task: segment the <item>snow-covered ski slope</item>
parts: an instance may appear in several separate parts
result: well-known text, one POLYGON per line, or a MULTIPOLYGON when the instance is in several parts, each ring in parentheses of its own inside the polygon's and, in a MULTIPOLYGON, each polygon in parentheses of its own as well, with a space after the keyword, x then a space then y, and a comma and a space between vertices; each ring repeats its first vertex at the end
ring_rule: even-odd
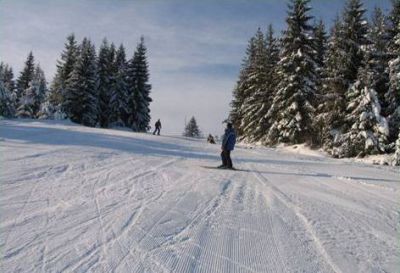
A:
POLYGON ((247 149, 239 148, 233 152, 235 166, 245 171, 210 170, 200 167, 219 165, 219 146, 179 137, 157 136, 122 131, 87 128, 67 123, 3 120, 0 124, 1 165, 0 182, 0 272, 269 272, 400 272, 399 224, 400 220, 400 175, 398 169, 352 163, 320 157, 295 155, 264 148, 247 149))

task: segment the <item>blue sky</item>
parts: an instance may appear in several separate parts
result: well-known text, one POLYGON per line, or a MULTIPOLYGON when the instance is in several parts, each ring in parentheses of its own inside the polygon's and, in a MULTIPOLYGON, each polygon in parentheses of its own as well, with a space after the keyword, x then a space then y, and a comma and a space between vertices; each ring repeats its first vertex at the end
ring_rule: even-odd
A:
MULTIPOLYGON (((153 85, 151 111, 153 120, 161 118, 164 132, 171 133, 182 133, 185 120, 194 115, 204 133, 220 134, 223 130, 222 122, 228 115, 231 96, 248 40, 260 26, 264 31, 271 22, 278 33, 285 28, 287 1, 273 0, 139 0, 135 1, 121 0, 108 1, 98 0, 0 0, 0 60, 10 64, 14 69, 14 73, 17 77, 30 50, 45 71, 50 83, 56 68, 56 61, 64 47, 66 36, 73 32, 79 41, 85 36, 92 39, 98 47, 104 37, 117 44, 122 43, 126 46, 128 57, 132 56, 140 35, 144 35, 148 51, 148 58, 150 69, 150 80, 153 85)), ((334 17, 342 11, 345 0, 315 0, 311 2, 312 14, 317 19, 321 18, 330 26, 334 17)), ((370 11, 377 5, 387 11, 391 9, 390 0, 364 0, 365 7, 370 11)))

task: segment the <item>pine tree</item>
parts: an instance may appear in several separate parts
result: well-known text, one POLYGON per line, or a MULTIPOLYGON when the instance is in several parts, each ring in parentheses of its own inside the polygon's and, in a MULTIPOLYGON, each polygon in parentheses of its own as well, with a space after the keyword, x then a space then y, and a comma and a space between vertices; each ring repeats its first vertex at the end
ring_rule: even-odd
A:
POLYGON ((54 107, 49 101, 48 97, 46 95, 45 101, 41 104, 40 109, 38 113, 38 119, 54 119, 55 113, 56 111, 54 107))
POLYGON ((394 164, 400 165, 400 94, 400 0, 392 0, 392 9, 389 15, 388 25, 389 41, 389 52, 390 58, 388 70, 389 70, 389 89, 385 96, 385 100, 387 104, 387 109, 390 133, 389 142, 393 143, 397 139, 395 151, 396 151, 394 164))
POLYGON ((364 46, 368 44, 367 34, 368 32, 368 24, 364 17, 366 11, 363 7, 361 0, 348 0, 343 15, 343 26, 341 29, 343 33, 342 46, 340 49, 344 51, 345 55, 343 60, 345 65, 343 75, 347 85, 346 88, 353 83, 358 77, 358 70, 362 65, 365 51, 363 49, 364 46))
POLYGON ((49 99, 48 98, 49 103, 53 105, 55 110, 60 112, 64 111, 67 96, 66 91, 66 86, 72 74, 77 58, 79 54, 79 49, 74 34, 70 34, 67 38, 67 40, 65 44, 65 48, 61 54, 61 58, 57 62, 57 69, 56 74, 52 83, 50 90, 49 99))
POLYGON ((35 82, 31 81, 28 88, 24 90, 24 95, 20 98, 19 105, 16 111, 16 116, 22 118, 34 118, 35 116, 35 98, 37 94, 37 86, 33 83, 35 82))
POLYGON ((326 64, 324 73, 325 77, 325 88, 324 93, 337 98, 331 103, 337 105, 334 107, 329 107, 332 112, 333 108, 336 116, 336 121, 333 125, 332 129, 338 129, 342 123, 346 106, 344 102, 344 96, 350 85, 356 81, 358 75, 358 71, 361 66, 364 52, 362 48, 367 44, 367 23, 363 17, 365 12, 359 0, 348 0, 343 13, 343 22, 340 17, 336 19, 332 30, 328 48, 326 64))
POLYGON ((67 116, 73 121, 88 126, 95 126, 97 122, 98 108, 97 77, 96 54, 94 45, 86 38, 84 38, 80 47, 80 53, 78 57, 73 70, 66 86, 66 95, 65 108, 67 116))
POLYGON ((98 108, 99 118, 98 116, 100 126, 103 128, 107 128, 109 125, 109 121, 111 113, 110 105, 110 101, 114 86, 114 76, 115 48, 113 44, 109 46, 107 41, 108 40, 104 39, 99 51, 98 61, 97 65, 98 69, 98 92, 99 96, 98 101, 99 105, 98 108))
POLYGON ((20 102, 21 98, 25 92, 30 86, 34 76, 35 66, 34 61, 34 57, 32 51, 28 54, 28 56, 25 65, 18 79, 17 78, 16 93, 16 100, 17 106, 20 102))
POLYGON ((130 101, 129 105, 130 109, 129 118, 129 124, 132 129, 136 131, 144 132, 149 129, 150 115, 150 110, 149 105, 152 100, 150 97, 151 86, 148 82, 149 80, 149 76, 148 65, 146 55, 146 48, 144 43, 144 39, 142 36, 140 42, 137 47, 133 57, 129 64, 128 71, 128 78, 130 90, 130 101))
POLYGON ((15 113, 15 96, 14 98, 15 84, 13 78, 12 68, 2 62, 0 64, 0 116, 7 117, 13 117, 15 113))
POLYGON ((325 94, 329 99, 325 104, 326 122, 324 135, 326 138, 324 141, 324 147, 328 152, 332 152, 338 149, 342 142, 341 134, 347 133, 352 126, 346 118, 348 114, 348 110, 347 92, 352 92, 352 86, 356 81, 359 75, 359 71, 365 63, 365 47, 369 44, 367 34, 368 30, 368 26, 367 22, 364 18, 365 11, 360 0, 348 0, 343 13, 343 22, 336 21, 329 46, 327 57, 325 73, 326 77, 325 84, 326 89, 325 94))
POLYGON ((2 81, 5 88, 11 92, 12 93, 15 91, 15 87, 14 76, 12 68, 7 64, 4 64, 2 61, 0 64, 0 81, 2 81))
POLYGON ((197 122, 194 116, 190 119, 190 120, 188 124, 187 124, 185 128, 184 133, 183 135, 187 137, 199 137, 201 136, 201 132, 197 124, 197 122))
POLYGON ((31 82, 29 82, 29 88, 25 89, 20 100, 20 104, 17 109, 17 116, 25 118, 37 118, 38 116, 41 104, 44 102, 45 96, 47 92, 47 84, 44 73, 40 66, 38 64, 35 68, 33 78, 31 82))
POLYGON ((389 48, 391 52, 395 52, 397 47, 396 42, 396 37, 399 35, 400 31, 397 27, 400 23, 400 0, 391 0, 392 2, 392 9, 388 17, 388 24, 387 28, 388 32, 389 48))
POLYGON ((386 51, 387 44, 384 17, 380 10, 376 9, 373 17, 372 26, 367 34, 366 22, 362 19, 364 11, 359 1, 352 0, 345 14, 345 19, 352 23, 349 25, 355 28, 347 33, 353 33, 353 36, 349 36, 351 44, 349 48, 353 55, 353 63, 354 67, 348 70, 356 71, 358 69, 357 81, 351 84, 345 94, 346 102, 346 116, 342 125, 340 133, 336 135, 333 144, 332 155, 339 157, 362 156, 370 154, 382 153, 386 151, 389 134, 389 128, 386 119, 382 116, 381 109, 381 102, 387 86, 388 77, 384 75, 385 71, 385 64, 388 58, 386 51))
POLYGON ((269 25, 266 40, 266 56, 267 62, 266 64, 267 76, 265 85, 266 89, 263 93, 260 99, 262 103, 261 104, 256 117, 259 120, 258 125, 254 130, 255 140, 263 140, 265 137, 271 124, 269 121, 267 116, 276 92, 275 89, 279 81, 279 77, 277 69, 277 65, 279 61, 279 55, 280 49, 279 40, 274 37, 274 33, 272 25, 269 25))
POLYGON ((110 104, 111 114, 110 121, 113 125, 118 126, 128 126, 128 112, 129 114, 128 105, 128 101, 129 97, 128 94, 127 69, 128 63, 127 65, 125 50, 122 44, 121 44, 117 51, 114 66, 114 87, 112 88, 112 92, 110 100, 110 104))
POLYGON ((397 27, 398 29, 398 35, 394 38, 394 42, 391 48, 391 54, 392 58, 389 62, 389 77, 390 79, 388 92, 386 93, 385 98, 388 104, 387 108, 389 124, 390 134, 389 138, 389 142, 394 142, 398 134, 400 126, 400 22, 397 27))
POLYGON ((314 31, 313 35, 315 39, 316 59, 316 96, 315 100, 316 108, 316 115, 313 123, 313 127, 316 134, 317 134, 315 138, 316 145, 321 146, 324 142, 326 129, 325 124, 326 115, 324 107, 327 99, 324 92, 324 81, 325 75, 324 75, 326 56, 328 38, 325 29, 325 24, 321 19, 314 27, 314 31))
POLYGON ((7 65, 5 63, 1 62, 0 63, 0 80, 2 80, 4 84, 4 76, 5 70, 7 65))
POLYGON ((395 152, 393 160, 393 165, 398 166, 400 166, 400 131, 396 142, 395 152))
POLYGON ((35 72, 33 81, 33 85, 36 86, 36 95, 34 99, 34 116, 37 117, 37 115, 40 109, 41 104, 44 102, 47 92, 48 94, 47 83, 44 72, 38 64, 35 69, 35 72))
POLYGON ((14 116, 14 113, 15 111, 11 93, 5 86, 3 81, 1 79, 0 82, 0 117, 5 117, 9 118, 14 116))
POLYGON ((40 109, 37 115, 38 119, 46 119, 63 120, 67 118, 65 114, 61 109, 60 105, 54 105, 51 101, 51 92, 48 90, 45 95, 44 103, 43 101, 41 105, 40 104, 40 109))
POLYGON ((315 110, 312 104, 314 98, 315 88, 315 42, 312 34, 313 28, 308 22, 312 18, 308 14, 310 8, 306 5, 310 2, 307 0, 292 0, 289 9, 287 21, 288 27, 284 34, 282 41, 282 46, 281 59, 278 65, 278 72, 280 77, 280 81, 277 87, 277 92, 266 118, 272 121, 266 140, 267 144, 283 143, 294 143, 312 142, 313 134, 312 122, 315 110))
POLYGON ((327 34, 325 30, 325 25, 324 23, 321 19, 314 27, 314 31, 313 35, 315 40, 316 60, 315 58, 316 70, 317 79, 316 84, 316 92, 319 94, 323 93, 322 92, 322 81, 324 68, 326 49, 327 51, 327 34))
POLYGON ((263 97, 268 95, 267 84, 268 71, 267 64, 268 61, 267 56, 267 49, 266 40, 260 28, 259 27, 254 37, 254 45, 255 49, 254 56, 250 62, 247 71, 246 88, 243 90, 244 98, 241 111, 244 113, 240 124, 238 128, 242 133, 244 138, 251 142, 255 140, 255 131, 261 118, 262 117, 258 115, 263 103, 263 97))
POLYGON ((374 89, 374 76, 368 64, 359 71, 359 80, 351 86, 346 94, 346 100, 349 102, 347 108, 347 113, 345 120, 347 124, 351 124, 350 129, 336 139, 336 145, 332 151, 333 156, 338 157, 343 157, 364 156, 370 154, 384 153, 386 150, 387 141, 389 134, 389 129, 387 121, 381 114, 381 108, 377 93, 374 89))
POLYGON ((239 74, 239 78, 233 91, 233 97, 232 101, 230 105, 231 109, 229 117, 233 124, 239 137, 243 137, 243 132, 240 125, 241 125, 243 118, 244 112, 243 106, 246 96, 245 92, 248 88, 248 79, 249 79, 248 75, 250 72, 250 65, 254 60, 256 54, 255 39, 253 36, 249 41, 248 46, 246 50, 246 55, 242 62, 241 69, 239 74))
POLYGON ((265 40, 262 31, 258 30, 255 36, 255 55, 252 61, 249 65, 247 77, 248 77, 247 84, 248 87, 245 91, 245 99, 242 107, 244 115, 241 125, 244 138, 251 142, 258 141, 264 137, 268 129, 269 123, 267 119, 265 118, 271 105, 274 96, 277 79, 276 67, 279 57, 279 51, 278 44, 273 31, 272 25, 270 25, 265 40))
POLYGON ((343 25, 337 17, 332 28, 330 37, 328 41, 328 45, 323 73, 322 84, 322 90, 321 103, 318 110, 318 122, 323 121, 318 128, 320 132, 320 138, 324 147, 331 147, 332 143, 332 129, 336 130, 344 123, 345 109, 345 100, 344 96, 347 89, 347 84, 343 74, 345 69, 343 60, 345 58, 345 52, 340 48, 342 45, 342 40, 345 39, 342 34, 343 25))
POLYGON ((371 23, 369 29, 368 36, 370 43, 366 49, 366 54, 367 62, 370 67, 372 73, 373 89, 377 92, 379 100, 382 106, 382 113, 385 117, 389 114, 387 110, 388 104, 385 98, 385 94, 387 93, 389 84, 389 78, 387 66, 390 57, 388 49, 389 43, 389 35, 387 31, 387 21, 385 16, 380 8, 375 8, 372 16, 371 23))

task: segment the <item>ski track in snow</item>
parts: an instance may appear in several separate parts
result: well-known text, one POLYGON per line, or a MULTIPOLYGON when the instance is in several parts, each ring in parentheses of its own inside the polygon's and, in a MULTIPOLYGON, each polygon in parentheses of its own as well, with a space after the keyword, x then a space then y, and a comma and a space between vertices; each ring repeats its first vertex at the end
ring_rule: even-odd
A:
POLYGON ((400 174, 398 168, 373 166, 304 155, 295 155, 264 148, 247 149, 238 147, 232 154, 234 163, 242 172, 203 168, 199 167, 219 165, 219 145, 208 145, 199 140, 81 127, 67 122, 0 120, 1 155, 0 192, 0 272, 250 272, 330 272, 334 273, 357 272, 397 272, 400 265, 400 243, 398 239, 400 228, 400 174))

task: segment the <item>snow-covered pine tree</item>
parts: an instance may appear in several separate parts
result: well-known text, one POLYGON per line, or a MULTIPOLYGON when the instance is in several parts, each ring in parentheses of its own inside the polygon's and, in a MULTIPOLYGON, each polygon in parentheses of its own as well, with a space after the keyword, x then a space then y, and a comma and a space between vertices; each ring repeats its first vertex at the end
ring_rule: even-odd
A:
POLYGON ((315 118, 313 121, 313 126, 316 135, 315 140, 315 145, 322 146, 324 141, 325 123, 325 115, 324 110, 325 96, 323 82, 324 79, 325 61, 327 46, 328 39, 324 23, 321 18, 318 23, 314 27, 314 33, 316 56, 316 85, 316 96, 315 101, 316 113, 315 118))
POLYGON ((327 50, 327 34, 325 29, 325 25, 322 19, 314 26, 314 33, 313 33, 315 41, 316 59, 315 58, 316 68, 316 73, 317 77, 316 86, 316 93, 319 94, 323 93, 322 90, 322 83, 324 67, 326 50, 327 50))
POLYGON ((266 117, 275 93, 275 89, 277 82, 276 66, 279 59, 279 48, 277 40, 274 36, 273 26, 269 25, 268 31, 265 40, 260 29, 255 36, 255 55, 252 61, 249 65, 247 77, 247 87, 245 91, 245 99, 243 105, 243 112, 244 114, 242 124, 243 137, 251 142, 262 140, 265 136, 268 130, 269 123, 266 117))
POLYGON ((194 116, 189 120, 189 121, 185 128, 183 135, 187 137, 199 137, 201 136, 201 132, 199 128, 196 120, 194 116))
POLYGON ((389 89, 385 96, 385 101, 387 104, 386 113, 388 117, 390 133, 389 141, 392 143, 396 140, 397 132, 400 132, 399 128, 400 126, 400 81, 399 77, 400 69, 400 0, 392 0, 392 9, 388 17, 389 51, 390 58, 388 70, 389 70, 390 83, 389 84, 389 89))
POLYGON ((381 108, 377 93, 374 89, 374 76, 372 70, 368 64, 359 70, 359 79, 351 86, 346 94, 347 106, 346 124, 352 125, 344 134, 339 135, 335 141, 335 146, 332 151, 332 155, 339 158, 343 157, 364 156, 370 154, 384 153, 386 150, 387 141, 389 134, 389 129, 387 121, 381 114, 381 108))
POLYGON ((9 90, 12 93, 14 93, 15 89, 15 84, 13 71, 11 67, 7 64, 4 64, 2 61, 0 64, 0 81, 2 81, 5 88, 9 90))
POLYGON ((128 94, 127 69, 128 64, 126 60, 125 47, 121 44, 116 52, 116 56, 114 66, 114 85, 111 96, 110 101, 111 114, 110 119, 111 124, 115 126, 128 126, 128 112, 129 114, 128 106, 128 102, 129 98, 128 94))
POLYGON ((239 78, 237 82, 233 91, 233 98, 230 104, 231 108, 229 118, 233 123, 235 129, 238 136, 241 137, 244 135, 240 128, 244 114, 243 109, 243 104, 246 97, 245 91, 248 87, 248 81, 249 77, 248 76, 250 69, 250 63, 252 63, 256 54, 255 43, 255 38, 253 37, 249 40, 248 44, 245 57, 242 62, 241 68, 239 74, 239 78))
POLYGON ((136 131, 143 132, 147 131, 149 129, 150 117, 150 110, 149 105, 152 100, 150 96, 151 86, 149 83, 149 72, 146 54, 147 50, 144 43, 144 37, 142 36, 133 57, 129 63, 128 72, 128 80, 130 91, 130 101, 129 105, 130 111, 129 124, 132 129, 136 131))
POLYGON ((15 113, 15 101, 14 97, 15 85, 13 78, 12 68, 2 62, 0 64, 0 116, 7 117, 13 117, 15 113))
POLYGON ((114 76, 115 48, 113 44, 109 47, 108 40, 104 39, 99 51, 97 66, 98 68, 98 104, 98 113, 99 117, 98 118, 100 127, 105 128, 109 127, 109 120, 111 115, 110 102, 111 97, 113 92, 114 84, 114 76))
POLYGON ((263 94, 261 107, 257 114, 260 119, 258 125, 254 131, 255 140, 263 140, 267 133, 271 124, 267 116, 276 92, 276 87, 279 81, 279 77, 277 69, 277 65, 279 61, 280 45, 279 39, 274 37, 274 31, 272 25, 269 25, 268 30, 266 37, 266 52, 267 64, 266 64, 268 73, 265 85, 266 89, 265 93, 263 94))
POLYGON ((400 21, 397 27, 398 31, 397 35, 394 39, 393 45, 391 47, 391 53, 392 58, 389 62, 389 77, 390 79, 388 93, 384 96, 388 104, 387 109, 388 113, 389 127, 390 131, 389 142, 394 142, 400 130, 400 67, 400 21))
MULTIPOLYGON (((340 96, 344 96, 348 88, 357 78, 359 69, 362 63, 364 52, 362 48, 367 44, 367 22, 364 18, 365 9, 363 9, 362 4, 359 0, 348 0, 343 13, 343 18, 337 18, 332 29, 331 36, 329 41, 325 73, 326 77, 326 83, 327 93, 335 93, 340 96)), ((344 111, 345 105, 343 105, 342 111, 344 111)))
POLYGON ((47 84, 44 72, 38 64, 34 70, 33 80, 29 83, 29 88, 25 89, 20 100, 20 103, 17 109, 17 116, 24 118, 37 118, 38 116, 41 105, 44 101, 47 91, 47 84))
POLYGON ((345 100, 344 96, 347 89, 347 85, 343 75, 345 70, 343 60, 345 57, 345 52, 340 48, 343 40, 342 29, 343 27, 340 18, 336 18, 332 27, 330 36, 328 40, 328 45, 323 72, 322 85, 322 96, 318 96, 318 115, 314 126, 318 132, 320 142, 325 149, 328 150, 332 147, 333 136, 342 125, 344 121, 345 113, 345 100))
POLYGON ((3 81, 1 79, 0 81, 0 117, 5 117, 9 118, 14 116, 15 111, 11 93, 5 86, 3 81))
POLYGON ((17 80, 16 89, 16 95, 15 95, 17 107, 19 106, 21 97, 22 97, 25 92, 30 86, 34 76, 35 66, 34 61, 34 57, 32 51, 28 54, 28 56, 25 65, 19 76, 17 80))
POLYGON ((35 116, 34 107, 35 109, 35 99, 37 92, 37 85, 35 85, 33 81, 31 81, 28 88, 24 90, 23 96, 21 97, 19 101, 19 105, 16 111, 16 116, 20 118, 34 118, 35 116))
POLYGON ((389 49, 392 52, 396 51, 397 46, 395 40, 396 42, 396 37, 399 35, 400 31, 397 27, 400 23, 400 0, 391 0, 392 4, 392 8, 388 17, 388 29, 389 49))
POLYGON ((70 77, 67 82, 66 89, 66 95, 65 108, 67 116, 74 122, 89 126, 95 126, 97 122, 97 118, 98 114, 97 109, 98 102, 97 83, 96 51, 94 46, 89 39, 84 38, 80 47, 80 52, 70 77))
POLYGON ((396 142, 394 158, 393 159, 393 165, 398 166, 400 166, 400 132, 399 130, 399 134, 396 142))
POLYGON ((54 105, 50 102, 50 97, 51 93, 50 90, 46 90, 44 97, 44 99, 40 106, 40 108, 37 114, 37 118, 40 119, 54 119, 55 114, 57 111, 57 110, 54 105))
POLYGON ((259 112, 262 107, 264 102, 263 97, 266 96, 271 97, 267 89, 268 70, 267 63, 267 49, 266 40, 263 33, 259 27, 254 37, 254 55, 249 64, 247 70, 247 76, 245 89, 243 90, 244 98, 241 108, 243 115, 240 123, 238 129, 242 134, 241 138, 247 141, 252 142, 256 140, 255 134, 254 134, 262 116, 259 112))
POLYGON ((54 119, 54 116, 56 111, 54 108, 54 107, 49 101, 48 97, 46 95, 45 101, 41 104, 40 109, 38 113, 38 119, 54 119))
POLYGON ((0 80, 3 81, 3 85, 4 83, 4 76, 6 68, 7 66, 8 68, 8 65, 2 62, 0 62, 0 80))
POLYGON ((34 99, 34 115, 36 118, 41 106, 41 105, 44 101, 48 92, 46 78, 44 72, 41 68, 39 64, 38 64, 35 69, 34 80, 33 78, 33 83, 36 87, 36 95, 34 99))
POLYGON ((312 142, 314 135, 312 124, 315 110, 312 104, 315 93, 315 42, 312 34, 313 28, 309 22, 312 17, 307 14, 311 9, 307 6, 310 0, 292 0, 289 6, 287 21, 288 26, 282 39, 282 44, 281 59, 278 64, 279 83, 277 87, 277 92, 275 96, 271 107, 267 115, 267 119, 271 121, 271 126, 265 141, 268 144, 285 143, 294 143, 312 142))
POLYGON ((382 107, 382 113, 384 116, 388 116, 388 110, 387 112, 388 103, 385 99, 385 95, 388 91, 389 81, 388 62, 390 59, 388 48, 389 44, 389 35, 387 29, 386 17, 380 8, 374 8, 368 33, 369 44, 366 49, 366 53, 368 60, 367 62, 371 70, 372 74, 373 87, 377 94, 382 107))
POLYGON ((40 105, 40 109, 37 115, 38 119, 46 119, 63 120, 67 118, 65 114, 62 110, 60 105, 55 105, 51 103, 51 93, 52 92, 48 91, 45 96, 44 102, 40 105))
POLYGON ((384 74, 385 68, 385 64, 388 58, 386 51, 387 43, 385 30, 384 15, 378 10, 375 11, 372 22, 372 26, 368 34, 365 21, 363 19, 364 10, 358 0, 351 0, 344 18, 345 18, 353 28, 349 37, 351 44, 350 49, 354 51, 353 62, 354 67, 349 69, 354 71, 358 64, 358 73, 356 82, 351 84, 345 94, 346 102, 346 116, 340 133, 336 135, 333 144, 332 155, 340 157, 363 156, 369 154, 384 153, 387 149, 387 145, 389 134, 389 129, 387 121, 381 114, 381 108, 380 99, 383 95, 379 96, 377 89, 383 94, 387 86, 387 79, 384 74))
POLYGON ((336 150, 341 144, 341 134, 348 132, 352 125, 346 122, 347 108, 346 94, 350 89, 357 79, 359 70, 362 67, 365 53, 365 49, 368 43, 367 35, 368 29, 368 24, 364 17, 365 10, 360 0, 348 0, 345 7, 342 17, 342 21, 336 20, 328 50, 326 64, 324 85, 326 97, 329 99, 325 102, 324 111, 326 113, 324 139, 324 148, 331 153, 334 145, 336 150))
POLYGON ((61 58, 57 62, 57 70, 51 86, 48 101, 53 107, 56 112, 63 113, 65 104, 67 95, 65 91, 67 83, 70 78, 76 62, 77 58, 79 54, 79 48, 76 41, 74 34, 70 34, 67 38, 65 45, 65 49, 61 52, 61 58))
POLYGON ((348 0, 344 10, 343 19, 343 26, 341 29, 342 38, 339 47, 343 52, 344 69, 343 74, 346 86, 348 87, 357 80, 359 68, 362 66, 365 52, 364 47, 369 43, 367 38, 368 28, 368 23, 364 17, 366 11, 363 6, 361 0, 348 0))

